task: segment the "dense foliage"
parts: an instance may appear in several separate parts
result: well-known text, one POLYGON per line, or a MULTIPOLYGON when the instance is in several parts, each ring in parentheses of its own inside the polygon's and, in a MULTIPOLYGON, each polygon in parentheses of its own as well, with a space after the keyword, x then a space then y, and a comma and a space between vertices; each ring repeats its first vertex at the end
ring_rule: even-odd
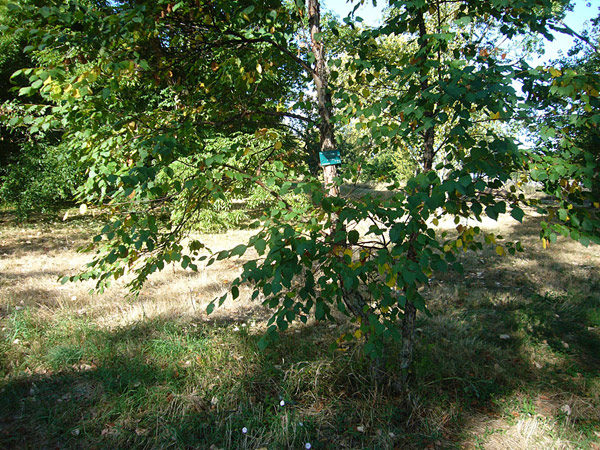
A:
POLYGON ((356 29, 351 19, 322 29, 318 2, 231 2, 224 1, 118 2, 103 6, 74 1, 37 7, 25 5, 11 7, 36 44, 29 47, 39 65, 21 72, 30 81, 19 91, 23 98, 40 94, 46 103, 26 108, 14 103, 11 115, 13 125, 28 125, 31 132, 62 128, 66 147, 80 159, 89 176, 79 195, 82 201, 103 206, 113 216, 88 249, 99 252, 87 271, 70 279, 96 278, 99 290, 127 273, 136 292, 152 273, 175 261, 186 269, 201 270, 201 263, 242 255, 252 246, 260 257, 248 262, 230 290, 234 299, 245 282, 254 288, 253 296, 274 310, 263 346, 295 320, 330 319, 334 308, 352 317, 357 324, 356 332, 339 339, 365 339, 365 351, 378 358, 389 341, 401 342, 404 373, 411 360, 416 310, 428 312, 421 288, 436 271, 460 270, 459 253, 494 245, 498 254, 520 250, 520 246, 484 232, 472 222, 506 213, 521 222, 528 205, 538 205, 518 188, 532 178, 561 203, 541 234, 545 246, 560 232, 584 243, 599 242, 598 155, 581 137, 569 138, 568 124, 597 133, 599 74, 530 66, 502 51, 501 41, 521 36, 549 35, 558 25, 566 1, 536 0, 463 0, 454 2, 413 0, 391 2, 382 27, 356 29), (206 257, 202 241, 185 240, 200 215, 216 205, 247 199, 257 189, 263 192, 257 234, 246 244, 206 257), (403 154, 399 177, 387 164, 372 164, 372 178, 389 183, 389 192, 346 195, 337 188, 360 180, 360 164, 346 164, 339 173, 326 167, 325 182, 314 172, 316 127, 321 151, 342 145, 339 130, 356 130, 355 144, 368 148, 369 159, 403 154), (525 151, 502 124, 513 120, 526 121, 544 140, 544 146, 525 151), (539 122, 530 112, 542 109, 552 118, 569 109, 569 118, 535 128, 539 122), (447 216, 456 223, 456 234, 440 233, 436 225, 447 216), (339 37, 336 52, 326 52, 328 35, 339 37), (517 173, 525 176, 506 188, 517 173))
MULTIPOLYGON (((13 206, 19 219, 23 219, 34 212, 46 212, 53 208, 73 203, 77 188, 84 178, 84 173, 79 167, 76 160, 67 147, 60 145, 61 130, 45 128, 41 130, 29 130, 29 122, 20 123, 14 118, 5 116, 7 110, 18 106, 21 110, 46 103, 45 99, 38 94, 30 95, 25 103, 20 103, 18 93, 20 83, 24 83, 28 80, 20 73, 36 64, 36 55, 22 50, 29 45, 28 33, 22 29, 12 33, 3 33, 0 37, 0 115, 4 120, 0 124, 0 201, 13 206)), ((18 18, 11 14, 5 1, 0 3, 0 26, 14 26, 18 24, 18 18)))

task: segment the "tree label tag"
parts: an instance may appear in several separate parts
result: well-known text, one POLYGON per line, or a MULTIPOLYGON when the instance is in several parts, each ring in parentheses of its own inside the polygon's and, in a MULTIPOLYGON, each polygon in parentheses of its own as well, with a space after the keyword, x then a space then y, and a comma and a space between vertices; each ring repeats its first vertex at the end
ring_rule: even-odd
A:
POLYGON ((328 150, 330 151, 319 152, 320 162, 321 166, 325 166, 332 165, 341 164, 341 156, 339 150, 328 150))

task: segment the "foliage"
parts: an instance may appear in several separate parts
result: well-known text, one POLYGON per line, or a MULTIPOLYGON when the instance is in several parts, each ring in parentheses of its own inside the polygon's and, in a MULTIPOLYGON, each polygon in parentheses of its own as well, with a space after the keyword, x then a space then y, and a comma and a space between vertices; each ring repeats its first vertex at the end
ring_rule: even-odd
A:
MULTIPOLYGON (((18 84, 26 81, 25 77, 18 74, 37 63, 30 52, 22 52, 29 43, 29 38, 24 28, 10 33, 3 33, 0 37, 0 116, 3 120, 0 124, 0 199, 14 207, 19 218, 23 219, 34 212, 45 212, 50 209, 73 201, 75 192, 83 177, 83 171, 78 166, 76 158, 66 150, 66 146, 60 146, 60 130, 51 130, 47 127, 43 127, 42 133, 28 129, 29 122, 18 125, 14 119, 6 116, 7 110, 17 107, 22 111, 44 102, 43 97, 34 94, 28 98, 29 104, 20 103, 18 97, 18 84)), ((15 25, 19 22, 10 12, 6 1, 1 1, 0 6, 0 25, 15 25)))
MULTIPOLYGON (((26 40, 23 33, 3 33, 0 36, 0 105, 6 101, 14 99, 15 96, 12 91, 14 84, 11 80, 11 76, 16 70, 31 66, 31 59, 20 50, 26 45, 26 40)), ((4 175, 6 171, 6 167, 13 156, 18 154, 20 141, 24 139, 23 133, 16 130, 12 130, 4 123, 0 123, 0 175, 4 175)), ((0 25, 5 25, 10 24, 10 19, 7 13, 6 2, 0 2, 0 25)), ((0 115, 2 115, 2 106, 0 106, 0 115)))
POLYGON ((18 218, 25 218, 33 212, 46 212, 50 209, 62 206, 73 201, 74 195, 83 178, 82 174, 72 156, 59 145, 51 145, 44 141, 38 142, 32 141, 22 144, 19 158, 7 167, 7 175, 0 179, 0 197, 8 203, 14 205, 18 218))
POLYGON ((598 55, 599 44, 597 19, 596 26, 591 35, 578 43, 573 50, 574 55, 557 62, 556 67, 551 67, 544 73, 539 82, 528 86, 529 99, 536 102, 538 109, 533 114, 542 125, 536 135, 535 150, 531 151, 531 174, 533 179, 541 183, 545 192, 558 200, 557 204, 540 210, 547 214, 548 220, 543 223, 542 239, 545 248, 556 241, 557 235, 570 236, 586 245, 590 242, 598 242, 598 210, 600 206, 600 150, 600 110, 600 69, 598 55))
MULTIPOLYGON (((500 237, 464 223, 466 219, 496 218, 505 213, 522 222, 528 201, 522 192, 502 188, 515 172, 524 171, 561 199, 560 222, 546 227, 544 243, 558 228, 583 243, 598 242, 599 208, 588 203, 596 192, 597 162, 584 148, 541 127, 549 149, 526 153, 500 128, 480 124, 529 118, 528 111, 538 107, 538 91, 546 92, 550 110, 558 101, 576 102, 587 114, 570 114, 578 126, 597 126, 597 77, 533 68, 522 61, 511 61, 496 45, 499 40, 525 34, 547 35, 556 28, 556 1, 461 0, 448 7, 445 2, 414 0, 390 2, 390 14, 382 27, 349 34, 346 56, 331 59, 327 71, 318 3, 243 2, 222 2, 139 2, 90 7, 76 1, 61 6, 13 7, 38 42, 29 48, 41 62, 38 67, 21 72, 30 78, 20 92, 23 97, 39 92, 52 105, 14 112, 14 124, 28 124, 32 132, 64 125, 66 143, 89 170, 89 178, 80 194, 83 201, 104 204, 113 217, 87 249, 100 252, 85 273, 70 279, 96 279, 98 290, 109 286, 111 279, 132 273, 131 289, 138 292, 149 275, 173 262, 197 271, 200 263, 242 256, 252 246, 260 257, 246 263, 230 294, 237 298, 241 284, 252 284, 254 296, 274 310, 262 348, 295 321, 331 319, 334 308, 352 317, 360 329, 337 340, 365 339, 365 352, 377 358, 391 341, 402 342, 402 372, 406 376, 412 353, 416 310, 428 313, 422 290, 434 273, 461 269, 458 254, 492 245, 499 255, 521 251, 520 243, 500 242, 500 237), (313 109, 318 109, 321 150, 334 147, 335 128, 359 124, 374 154, 385 154, 394 143, 405 143, 420 170, 402 186, 392 182, 389 195, 369 194, 359 198, 330 195, 336 187, 324 186, 307 164, 310 146, 291 130, 298 122, 314 128, 313 109), (262 188, 273 198, 257 225, 261 228, 249 243, 205 257, 202 241, 184 241, 196 217, 207 205, 238 198, 253 185, 262 188), (342 71, 351 79, 382 87, 364 102, 349 87, 351 83, 333 84, 342 71), (393 52, 380 51, 379 43, 400 35, 405 42, 393 52), (456 222, 458 235, 440 232, 436 224, 446 216, 456 222), (305 96, 309 81, 314 82, 316 102, 305 96), (585 164, 561 163, 569 152, 585 164), (523 98, 512 85, 521 81, 528 98, 523 98), (175 171, 184 162, 191 171, 175 171), (311 42, 301 45, 303 32, 311 42)), ((359 167, 350 165, 333 181, 338 185, 358 180, 359 167)), ((227 299, 226 294, 210 306, 209 311, 227 299)), ((392 181, 389 173, 381 171, 378 177, 392 181)))

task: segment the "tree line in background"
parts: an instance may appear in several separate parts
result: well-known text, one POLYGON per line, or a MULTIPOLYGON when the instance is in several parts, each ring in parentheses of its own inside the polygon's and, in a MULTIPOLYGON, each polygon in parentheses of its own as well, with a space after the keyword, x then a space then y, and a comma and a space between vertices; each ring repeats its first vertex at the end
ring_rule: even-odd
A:
MULTIPOLYGON (((597 18, 572 53, 546 67, 531 67, 524 56, 553 32, 574 33, 560 22, 569 6, 567 0, 470 0, 390 1, 381 27, 363 27, 357 19, 322 16, 319 1, 124 1, 25 2, 2 5, 3 40, 2 83, 15 85, 2 106, 3 161, 12 163, 4 170, 0 192, 24 214, 40 206, 74 199, 103 209, 108 222, 87 249, 96 255, 85 272, 69 279, 95 279, 100 290, 124 275, 137 293, 151 274, 174 262, 191 271, 221 259, 242 256, 252 246, 260 256, 245 263, 240 277, 232 283, 231 295, 235 300, 242 285, 252 285, 253 297, 274 310, 261 346, 272 341, 294 321, 328 320, 336 308, 356 322, 356 332, 340 336, 339 341, 358 339, 373 359, 374 375, 381 376, 389 343, 396 343, 404 372, 394 381, 404 390, 411 359, 416 311, 428 312, 422 288, 436 271, 461 271, 460 253, 493 245, 499 255, 521 251, 521 247, 464 220, 508 214, 520 222, 530 206, 546 216, 540 235, 545 248, 563 234, 584 244, 599 243, 600 218, 598 24, 597 18), (248 243, 207 257, 203 242, 188 237, 201 223, 219 227, 252 225, 257 231, 248 243), (341 150, 343 165, 319 168, 319 152, 341 150), (542 203, 522 188, 532 182, 553 201, 542 203), (455 221, 455 234, 436 228, 444 217, 455 221), (378 182, 385 190, 355 190, 360 182, 378 182)), ((209 305, 209 311, 226 300, 226 295, 209 305)))

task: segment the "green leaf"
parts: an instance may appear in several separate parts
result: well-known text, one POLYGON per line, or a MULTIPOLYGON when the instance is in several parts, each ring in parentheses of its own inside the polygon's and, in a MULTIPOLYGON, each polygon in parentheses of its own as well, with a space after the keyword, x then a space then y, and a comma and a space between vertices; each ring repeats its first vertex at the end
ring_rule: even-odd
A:
POLYGON ((324 305, 325 307, 323 300, 318 299, 316 302, 315 311, 315 318, 318 320, 323 320, 325 317, 325 310, 324 305))
POLYGON ((518 207, 514 206, 513 206, 511 211, 511 215, 513 218, 519 222, 522 222, 523 216, 524 218, 524 213, 522 209, 518 207))
POLYGON ((268 346, 268 341, 266 336, 262 336, 257 343, 257 345, 260 351, 264 351, 268 346))
POLYGON ((260 255, 264 254, 266 247, 267 244, 265 240, 261 238, 259 239, 258 239, 254 242, 254 246, 259 254, 260 255))
POLYGON ((230 256, 237 256, 241 257, 246 251, 247 247, 247 245, 239 244, 241 245, 238 245, 231 250, 230 256))
POLYGON ((206 311, 209 316, 215 309, 215 305, 214 301, 207 305, 206 311))

